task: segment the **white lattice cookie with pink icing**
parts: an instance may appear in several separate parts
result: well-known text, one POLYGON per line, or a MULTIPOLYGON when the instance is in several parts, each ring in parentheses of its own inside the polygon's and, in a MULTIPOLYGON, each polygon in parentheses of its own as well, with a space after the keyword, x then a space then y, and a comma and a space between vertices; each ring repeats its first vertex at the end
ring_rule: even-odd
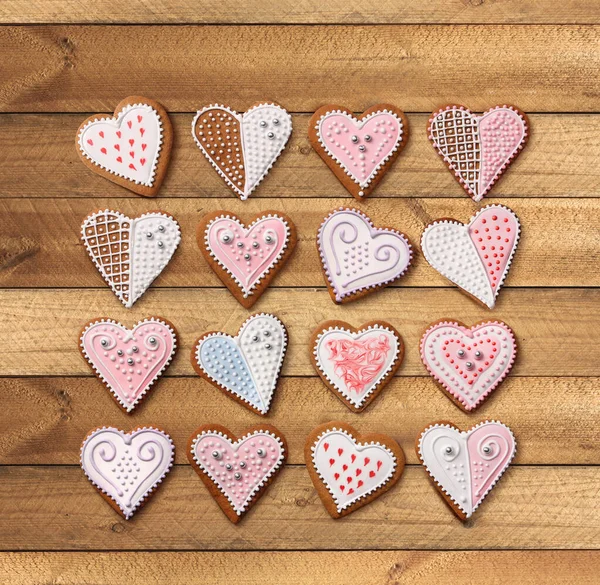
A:
POLYGON ((405 458, 403 451, 396 441, 387 435, 377 433, 361 434, 351 426, 343 422, 334 421, 317 426, 308 436, 305 445, 305 461, 312 481, 328 513, 335 519, 345 516, 368 504, 392 488, 400 478, 404 470, 405 458))
POLYGON ((433 113, 428 123, 428 136, 438 153, 452 172, 459 183, 474 201, 481 201, 524 148, 529 136, 529 125, 527 116, 516 107, 509 105, 496 106, 480 115, 474 114, 462 105, 448 105, 433 113))
POLYGON ((268 287, 271 282, 293 253, 297 240, 295 227, 291 219, 281 212, 266 211, 251 218, 245 223, 234 214, 230 212, 219 210, 206 215, 199 224, 197 230, 197 243, 204 257, 209 265, 238 301, 246 308, 252 307, 268 287))
POLYGON ((454 219, 440 219, 426 226, 421 238, 421 248, 426 259, 431 266, 473 298, 488 308, 493 309, 500 290, 507 276, 519 241, 520 231, 520 223, 514 212, 508 208, 500 205, 488 205, 474 215, 468 224, 463 224, 454 219))
POLYGON ((272 425, 262 425, 249 428, 239 439, 226 428, 220 425, 207 424, 196 430, 190 439, 187 452, 189 461, 217 503, 230 521, 237 524, 258 501, 283 467, 287 457, 287 446, 284 436, 272 425))
POLYGON ((483 421, 466 432, 451 423, 443 421, 429 425, 416 440, 416 452, 437 490, 456 515, 463 521, 468 520, 495 486, 509 466, 516 453, 516 442, 513 434, 507 426, 497 421, 483 421))
POLYGON ((404 355, 404 344, 398 331, 388 323, 381 321, 371 321, 356 328, 343 321, 330 320, 319 325, 312 334, 310 345, 312 349, 311 360, 317 372, 327 387, 354 412, 361 412, 375 399, 391 379, 402 363, 404 355))
POLYGON ((158 211, 145 213, 136 218, 131 218, 118 211, 106 209, 91 213, 83 222, 81 229, 82 240, 96 268, 118 298, 126 308, 131 308, 168 264, 181 241, 181 233, 179 225, 175 218, 169 214, 158 211))
POLYGON ((394 106, 387 104, 378 104, 364 111, 361 116, 354 116, 353 112, 344 107, 335 105, 325 105, 318 109, 310 119, 308 135, 313 147, 348 191, 358 200, 364 199, 372 192, 396 159, 407 143, 409 132, 407 119, 403 112, 394 106))
POLYGON ((439 384, 449 398, 464 411, 471 412, 480 406, 503 381, 511 370, 517 355, 517 343, 510 327, 503 322, 495 321, 481 322, 469 327, 457 321, 442 320, 431 324, 421 339, 420 350, 421 359, 431 375, 439 384))
POLYGON ((172 126, 166 111, 157 101, 138 96, 131 96, 118 103, 113 118, 98 114, 87 118, 78 129, 76 143, 79 156, 88 168, 107 179, 140 195, 151 197, 156 195, 165 177, 170 160, 173 138, 172 126))
POLYGON ((83 442, 80 457, 80 464, 86 476, 111 507, 128 520, 144 505, 160 486, 173 465, 175 448, 169 435, 159 428, 153 427, 140 427, 128 433, 113 427, 103 427, 91 431, 83 442))
POLYGON ((341 207, 328 215, 320 226, 317 236, 317 245, 327 286, 332 299, 337 305, 350 302, 387 286, 405 274, 412 261, 413 255, 412 247, 407 237, 396 229, 375 227, 371 219, 358 209, 341 207))
POLYGON ((103 318, 93 320, 84 327, 80 336, 80 350, 83 356, 88 362, 99 379, 104 383, 119 406, 130 415, 147 395, 153 386, 169 366, 176 352, 177 346, 177 333, 172 324, 159 317, 149 317, 135 325, 130 329, 115 320, 103 318))

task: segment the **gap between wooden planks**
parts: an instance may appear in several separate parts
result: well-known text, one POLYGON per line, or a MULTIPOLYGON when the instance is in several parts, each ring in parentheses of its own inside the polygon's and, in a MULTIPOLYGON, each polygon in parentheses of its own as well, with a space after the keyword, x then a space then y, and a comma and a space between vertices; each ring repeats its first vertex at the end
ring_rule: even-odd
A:
POLYGON ((600 59, 600 26, 561 25, 517 26, 440 25, 322 26, 176 26, 52 26, 0 27, 0 52, 3 56, 3 77, 0 83, 0 110, 7 112, 109 111, 126 95, 145 95, 161 102, 170 111, 194 111, 199 105, 218 102, 242 109, 267 96, 294 112, 311 112, 324 103, 342 103, 355 110, 363 110, 374 103, 390 102, 409 112, 429 112, 445 103, 463 103, 478 112, 498 103, 514 103, 526 112, 598 112, 598 63, 600 59))
POLYGON ((285 435, 289 449, 288 464, 304 464, 304 444, 309 431, 319 424, 333 420, 342 420, 354 426, 360 432, 382 432, 399 441, 410 464, 419 463, 414 448, 416 438, 427 425, 438 420, 449 420, 466 430, 483 419, 497 419, 508 425, 515 433, 518 446, 515 464, 600 465, 600 453, 596 447, 600 443, 598 378, 551 378, 509 377, 475 413, 465 414, 448 400, 431 377, 406 377, 393 380, 371 406, 358 416, 352 413, 316 378, 283 378, 278 385, 269 415, 263 419, 235 403, 226 395, 199 378, 168 378, 157 383, 143 403, 129 416, 118 408, 101 382, 94 377, 0 378, 0 402, 3 406, 3 427, 0 436, 0 465, 35 465, 78 464, 82 441, 93 428, 110 425, 125 430, 140 426, 157 425, 170 434, 176 446, 176 463, 188 462, 183 448, 194 431, 202 424, 218 422, 240 436, 248 427, 264 422, 274 425, 285 435))
MULTIPOLYGON (((78 158, 75 143, 77 129, 87 114, 0 114, 0 140, 2 187, 0 198, 44 198, 81 197, 87 199, 99 197, 136 198, 140 197, 91 172, 78 158)), ((596 197, 600 191, 600 169, 597 161, 600 157, 600 114, 532 114, 530 118, 531 136, 525 149, 494 188, 494 197, 596 197)), ((272 170, 251 198, 269 206, 267 198, 292 197, 310 198, 325 197, 342 197, 350 204, 354 201, 309 144, 307 136, 309 114, 294 114, 293 119, 294 130, 289 143, 272 170)), ((450 197, 466 199, 466 195, 435 151, 427 138, 428 114, 412 114, 408 116, 410 135, 408 144, 371 198, 428 197, 450 197)), ((174 128, 174 148, 167 177, 155 201, 157 205, 172 197, 234 197, 194 143, 191 134, 192 113, 170 115, 174 128)), ((193 105, 198 108, 206 104, 198 100, 193 105)), ((266 88, 262 99, 271 98, 266 88)), ((245 109, 249 102, 238 105, 245 109)))

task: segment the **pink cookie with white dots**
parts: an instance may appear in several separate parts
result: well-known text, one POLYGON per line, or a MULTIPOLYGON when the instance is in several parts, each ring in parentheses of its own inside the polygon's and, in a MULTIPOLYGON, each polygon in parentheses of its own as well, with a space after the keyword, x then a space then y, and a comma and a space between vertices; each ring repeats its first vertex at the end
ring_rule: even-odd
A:
POLYGON ((261 425, 249 428, 242 437, 238 438, 223 426, 208 424, 197 429, 190 439, 188 447, 188 459, 226 516, 234 523, 238 523, 249 510, 258 500, 283 467, 287 456, 287 446, 284 436, 272 425, 261 425))
POLYGON ((428 125, 428 136, 438 153, 453 173, 456 179, 470 196, 477 202, 481 201, 523 149, 529 137, 529 125, 527 116, 516 107, 508 105, 496 106, 481 115, 476 115, 462 105, 448 105, 433 113, 428 125))
POLYGON ((431 325, 422 337, 420 348, 421 358, 428 371, 458 407, 467 412, 473 411, 484 402, 506 377, 512 368, 517 354, 517 344, 513 333, 509 326, 502 322, 482 322, 474 325, 470 328, 459 322, 442 320, 431 325))

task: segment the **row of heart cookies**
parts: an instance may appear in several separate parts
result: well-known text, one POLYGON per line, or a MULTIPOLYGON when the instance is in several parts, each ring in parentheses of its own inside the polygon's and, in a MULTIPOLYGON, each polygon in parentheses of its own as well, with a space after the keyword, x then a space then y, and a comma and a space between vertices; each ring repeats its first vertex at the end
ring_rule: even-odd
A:
MULTIPOLYGON (((305 445, 305 460, 311 478, 326 509, 333 518, 343 517, 366 505, 393 487, 401 477, 405 463, 404 451, 394 439, 384 434, 361 434, 344 422, 333 421, 316 427, 308 436, 305 445)), ((486 420, 465 432, 449 422, 439 422, 428 425, 416 439, 416 452, 438 492, 461 520, 469 519, 507 469, 516 452, 516 442, 509 428, 500 422, 486 420)), ((239 438, 220 425, 208 424, 196 429, 185 448, 190 463, 229 520, 237 524, 263 494, 284 466, 288 452, 285 438, 274 426, 262 425, 250 428, 239 438)), ((144 505, 164 480, 173 465, 175 447, 169 435, 159 428, 143 426, 128 433, 112 427, 103 427, 91 431, 83 442, 80 459, 84 473, 106 501, 126 519, 130 519, 137 510, 144 505)))
MULTIPOLYGON (((173 129, 166 110, 157 101, 133 95, 118 103, 113 118, 93 115, 82 123, 77 133, 77 150, 84 163, 92 170, 113 182, 143 196, 156 196, 167 171, 173 142, 173 129)), ((390 104, 377 104, 356 118, 348 108, 329 104, 318 109, 309 121, 309 138, 313 147, 348 191, 359 201, 371 193, 405 146, 409 135, 408 122, 403 112, 390 104)), ((529 132, 528 118, 518 108, 508 105, 495 106, 481 115, 475 115, 463 106, 454 104, 442 107, 431 115, 427 130, 430 141, 469 196, 478 202, 486 195, 527 143, 529 132)), ((241 115, 224 105, 210 105, 198 111, 192 122, 192 135, 200 150, 229 187, 242 200, 246 200, 266 176, 285 147, 292 132, 292 118, 284 108, 272 102, 259 102, 241 115)))
MULTIPOLYGON (((288 337, 284 324, 274 315, 261 313, 249 316, 235 336, 222 332, 207 332, 194 342, 190 360, 198 375, 236 401, 259 415, 267 415, 277 386, 287 349, 288 337)), ((467 413, 475 410, 504 380, 512 368, 517 354, 517 344, 511 328, 503 322, 482 322, 469 327, 455 321, 441 320, 428 327, 420 342, 420 356, 427 370, 453 402, 467 413)), ((343 321, 325 321, 314 330, 310 342, 312 364, 325 385, 353 412, 361 412, 378 396, 402 364, 405 348, 401 335, 392 325, 378 319, 356 328, 343 321)), ((176 352, 178 340, 175 328, 167 321, 158 317, 149 317, 129 329, 114 320, 97 319, 84 326, 79 345, 81 353, 124 411, 131 414, 170 364, 176 352)))
MULTIPOLYGON (((469 295, 488 308, 493 308, 502 285, 508 273, 520 237, 520 222, 512 210, 500 205, 490 205, 481 209, 466 225, 454 219, 439 219, 425 227, 421 239, 421 250, 431 266, 469 295)), ((367 215, 354 208, 339 208, 325 218, 318 231, 316 241, 324 275, 332 300, 336 303, 347 303, 387 286, 405 274, 413 259, 413 248, 406 236, 393 228, 376 227, 367 215)), ((293 252, 297 239, 295 226, 289 217, 277 211, 267 211, 245 223, 228 211, 215 211, 205 216, 197 227, 197 243, 208 264, 241 304, 248 309, 254 304, 293 252)), ((167 265, 181 241, 181 230, 175 218, 163 212, 151 212, 132 219, 117 211, 105 209, 93 213, 84 220, 81 231, 83 241, 92 260, 117 297, 130 309, 167 265)))

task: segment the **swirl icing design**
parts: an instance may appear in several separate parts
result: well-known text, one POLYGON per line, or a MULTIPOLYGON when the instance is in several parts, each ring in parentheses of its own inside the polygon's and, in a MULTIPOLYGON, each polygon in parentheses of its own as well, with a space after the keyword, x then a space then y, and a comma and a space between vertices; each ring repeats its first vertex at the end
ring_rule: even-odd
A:
POLYGON ((84 331, 80 340, 83 354, 125 410, 130 413, 171 362, 176 350, 176 336, 171 327, 159 319, 152 318, 139 323, 131 330, 113 321, 101 321, 90 324, 84 331))
POLYGON ((356 333, 337 328, 325 331, 317 339, 315 350, 317 365, 334 388, 355 406, 360 407, 385 376, 398 358, 400 347, 399 340, 393 332, 381 326, 376 326, 356 333))
POLYGON ((444 276, 491 309, 494 308, 499 291, 507 275, 519 240, 520 228, 519 220, 512 210, 500 205, 490 205, 479 211, 467 225, 451 220, 438 221, 429 225, 423 233, 421 241, 423 254, 430 265, 444 276))
POLYGON ((332 213, 321 226, 318 235, 318 247, 328 281, 338 303, 355 293, 371 288, 376 288, 389 283, 403 275, 412 261, 412 249, 406 237, 401 233, 388 229, 376 229, 369 218, 355 209, 341 209, 332 213))
POLYGON ((192 444, 192 455, 197 464, 227 498, 231 506, 238 516, 247 511, 255 495, 272 475, 283 465, 285 454, 282 442, 273 434, 269 432, 256 431, 235 442, 217 431, 205 431, 196 437, 192 444))
POLYGON ((273 267, 278 262, 289 243, 290 231, 286 221, 278 216, 271 215, 257 220, 247 227, 238 220, 229 216, 223 216, 215 219, 208 224, 205 234, 205 243, 211 255, 234 279, 245 298, 251 295, 260 281, 273 267))
POLYGON ((251 317, 243 324, 237 336, 233 337, 224 333, 213 333, 200 339, 195 347, 194 358, 203 372, 221 388, 234 395, 263 415, 268 412, 287 348, 287 335, 284 325, 274 315, 260 314, 251 317))
POLYGON ((168 435, 156 429, 145 428, 129 433, 110 427, 96 430, 85 439, 81 452, 81 465, 87 477, 95 486, 116 503, 126 519, 130 518, 141 504, 161 482, 172 466, 174 455, 174 447, 168 435))
POLYGON ((455 174, 460 183, 474 201, 481 201, 507 167, 522 149, 527 139, 528 129, 525 118, 513 107, 495 107, 479 117, 462 106, 447 106, 433 115, 429 122, 429 138, 440 155, 455 174))
POLYGON ((117 211, 105 210, 91 214, 83 222, 81 232, 84 245, 98 270, 118 298, 127 308, 131 308, 170 261, 181 240, 181 234, 178 222, 169 215, 158 212, 147 213, 137 218, 133 219, 117 211))
POLYGON ((212 105, 198 111, 192 123, 192 133, 198 147, 230 188, 238 195, 241 200, 246 200, 267 174, 285 147, 292 131, 292 119, 285 109, 273 103, 264 103, 256 106, 241 115, 225 106, 212 105))
POLYGON ((424 431, 420 438, 418 448, 420 458, 439 488, 450 497, 460 509, 466 518, 470 517, 507 469, 516 452, 516 442, 510 429, 501 423, 493 421, 483 423, 468 431, 460 431, 451 426, 443 424, 433 425, 424 431))
POLYGON ((393 475, 396 468, 396 458, 392 451, 382 445, 370 443, 364 444, 357 442, 350 434, 343 430, 333 429, 322 434, 312 447, 312 459, 315 468, 333 498, 339 513, 361 499, 376 491, 388 482, 393 475))

